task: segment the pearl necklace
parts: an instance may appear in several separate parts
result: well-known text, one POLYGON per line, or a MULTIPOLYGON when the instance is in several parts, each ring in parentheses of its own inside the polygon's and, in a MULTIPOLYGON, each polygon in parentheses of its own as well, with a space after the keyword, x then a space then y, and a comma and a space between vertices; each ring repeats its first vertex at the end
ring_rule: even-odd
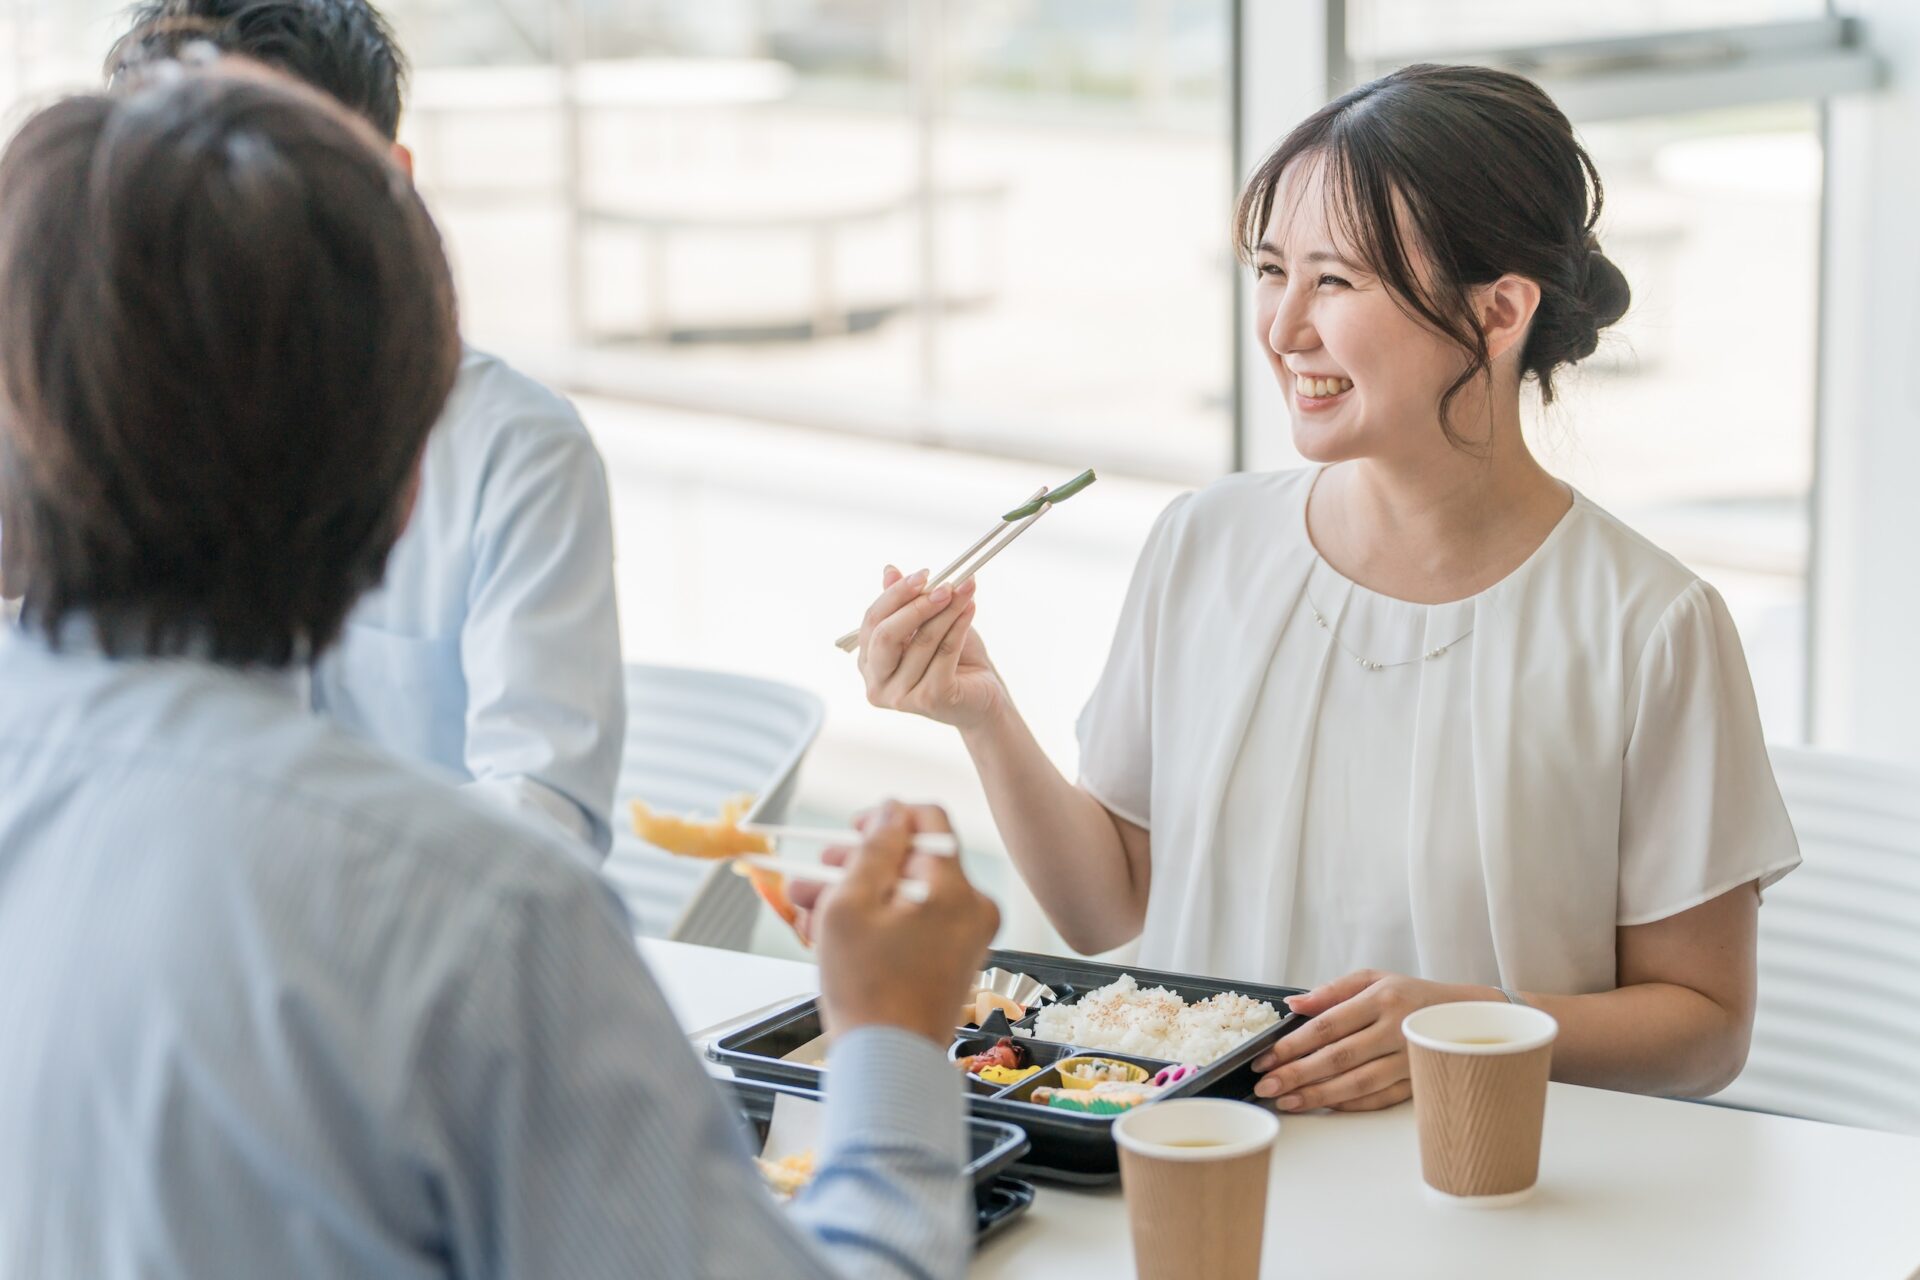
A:
POLYGON ((1437 660, 1473 633, 1471 627, 1453 640, 1423 653, 1419 657, 1390 662, 1378 662, 1361 655, 1348 646, 1332 628, 1323 613, 1309 598, 1308 602, 1316 623, 1321 629, 1328 632, 1331 640, 1360 667, 1370 672, 1410 665, 1417 662, 1437 660))

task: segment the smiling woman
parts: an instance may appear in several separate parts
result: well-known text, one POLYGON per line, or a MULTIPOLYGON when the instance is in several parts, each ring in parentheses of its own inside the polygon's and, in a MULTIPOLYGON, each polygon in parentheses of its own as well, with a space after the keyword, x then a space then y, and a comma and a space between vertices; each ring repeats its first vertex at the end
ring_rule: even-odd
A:
MULTIPOLYGON (((1414 113, 1382 104, 1319 113, 1282 142, 1251 177, 1236 211, 1240 253, 1267 283, 1285 283, 1289 246, 1313 269, 1317 289, 1380 288, 1397 308, 1468 357, 1440 398, 1441 429, 1456 443, 1464 443, 1451 412, 1459 397, 1491 371, 1489 336, 1475 312, 1485 290, 1506 275, 1522 277, 1538 291, 1517 363, 1522 375, 1538 381, 1542 403, 1552 404, 1554 371, 1594 353, 1600 331, 1619 320, 1630 303, 1630 287, 1594 236, 1605 200, 1599 174, 1558 109, 1530 81, 1474 69, 1416 65, 1386 78, 1418 93, 1424 109, 1414 113), (1472 164, 1459 163, 1460 140, 1481 133, 1488 144, 1472 164)), ((1281 370, 1311 385, 1298 393, 1316 401, 1341 392, 1317 383, 1347 379, 1295 368, 1281 370)), ((1263 289, 1260 319, 1271 340, 1278 309, 1277 294, 1263 289)), ((1270 358, 1283 354, 1270 342, 1270 358)))
POLYGON ((1715 590, 1539 466, 1523 436, 1520 389, 1586 356, 1628 303, 1628 286, 1594 240, 1601 182, 1561 111, 1530 81, 1485 68, 1412 66, 1354 90, 1301 123, 1256 172, 1239 207, 1238 248, 1259 273, 1255 304, 1272 371, 1286 388, 1295 444, 1318 468, 1230 478, 1172 503, 1148 538, 1103 675, 1080 721, 1081 780, 1070 784, 1041 755, 973 629, 975 600, 921 595, 915 580, 890 581, 861 631, 869 699, 959 726, 1016 863, 1065 939, 1088 952, 1139 939, 1142 965, 1314 988, 1294 1005, 1316 1019, 1263 1061, 1261 1091, 1289 1108, 1391 1106, 1410 1092, 1400 1018, 1413 1007, 1460 999, 1531 1000, 1560 1020, 1555 1067, 1563 1079, 1657 1092, 1710 1093, 1738 1072, 1750 1029, 1756 891, 1797 864, 1797 848, 1772 779, 1739 639, 1715 590))

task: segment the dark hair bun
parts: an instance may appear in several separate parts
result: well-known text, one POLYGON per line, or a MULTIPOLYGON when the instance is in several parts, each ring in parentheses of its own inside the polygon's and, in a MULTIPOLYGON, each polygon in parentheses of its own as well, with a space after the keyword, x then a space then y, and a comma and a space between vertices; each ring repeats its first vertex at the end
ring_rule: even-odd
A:
POLYGON ((1625 276, 1618 266, 1602 252, 1597 243, 1590 241, 1586 257, 1586 280, 1582 295, 1597 332, 1618 322, 1628 309, 1631 301, 1631 291, 1625 276))
POLYGON ((1604 253, 1590 232, 1581 248, 1575 248, 1563 259, 1568 267, 1555 288, 1543 281, 1542 297, 1522 357, 1522 369, 1536 377, 1550 394, 1552 373, 1559 367, 1574 364, 1590 356, 1597 349, 1600 332, 1618 321, 1630 305, 1631 291, 1623 273, 1604 253))

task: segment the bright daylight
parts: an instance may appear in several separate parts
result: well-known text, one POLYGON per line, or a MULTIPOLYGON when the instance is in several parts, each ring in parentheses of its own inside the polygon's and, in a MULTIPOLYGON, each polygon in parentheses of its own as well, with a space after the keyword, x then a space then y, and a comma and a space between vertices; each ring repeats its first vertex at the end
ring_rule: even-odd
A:
POLYGON ((0 1027, 0 1277, 858 1277, 1920 1277, 1920 596, 1919 405, 1920 11, 1896 0, 318 0, 0 0, 0 1027))

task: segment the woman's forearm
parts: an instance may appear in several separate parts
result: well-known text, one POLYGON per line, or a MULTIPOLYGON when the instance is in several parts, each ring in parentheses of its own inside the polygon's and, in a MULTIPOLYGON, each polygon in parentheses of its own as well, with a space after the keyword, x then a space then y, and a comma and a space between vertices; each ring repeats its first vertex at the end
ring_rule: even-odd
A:
POLYGON ((991 717, 961 734, 983 783, 994 818, 1013 862, 1047 916, 1071 948, 1089 954, 1119 946, 1137 936, 1144 922, 1146 895, 1144 868, 1135 868, 1111 815, 1098 801, 1067 779, 1047 756, 1010 700, 1005 700, 991 717))
MULTIPOLYGON (((1750 1034, 1750 1016, 1723 1006, 1699 991, 1669 982, 1646 982, 1595 994, 1570 996, 1523 993, 1523 999, 1553 1016, 1561 1025, 1553 1050, 1553 1078, 1563 1082, 1616 1090, 1677 1097, 1704 1097, 1728 1085, 1744 1065, 1750 1034)), ((1488 989, 1491 998, 1503 998, 1497 990, 1488 989)))
POLYGON ((1563 1022, 1555 1057, 1555 1077, 1574 1083, 1673 1096, 1704 1097, 1728 1085, 1743 1067, 1750 1040, 1757 983, 1755 968, 1758 892, 1749 882, 1696 906, 1657 921, 1616 929, 1617 990, 1592 995, 1537 998, 1538 1004, 1563 1022))

